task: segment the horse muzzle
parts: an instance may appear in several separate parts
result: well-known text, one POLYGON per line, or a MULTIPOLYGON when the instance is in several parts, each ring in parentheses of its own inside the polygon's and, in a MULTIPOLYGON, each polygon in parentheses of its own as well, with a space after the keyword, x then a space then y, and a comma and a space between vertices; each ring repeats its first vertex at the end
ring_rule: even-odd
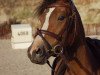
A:
POLYGON ((33 51, 31 55, 30 52, 30 48, 29 46, 28 52, 28 56, 32 63, 39 64, 41 65, 46 63, 48 58, 47 57, 47 53, 43 45, 42 47, 38 48, 38 49, 33 51))

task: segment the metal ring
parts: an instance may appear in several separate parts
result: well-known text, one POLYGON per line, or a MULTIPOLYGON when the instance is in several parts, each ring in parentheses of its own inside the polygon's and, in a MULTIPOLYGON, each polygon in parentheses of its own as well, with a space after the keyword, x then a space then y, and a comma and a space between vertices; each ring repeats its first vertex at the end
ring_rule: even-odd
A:
POLYGON ((56 45, 54 48, 54 53, 59 55, 59 54, 63 53, 63 47, 60 45, 56 45))

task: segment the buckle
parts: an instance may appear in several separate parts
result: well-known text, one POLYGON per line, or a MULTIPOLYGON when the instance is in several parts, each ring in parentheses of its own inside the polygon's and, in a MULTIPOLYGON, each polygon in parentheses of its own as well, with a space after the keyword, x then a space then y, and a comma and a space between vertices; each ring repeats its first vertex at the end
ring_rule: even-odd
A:
POLYGON ((58 55, 62 54, 63 52, 63 47, 60 45, 56 45, 54 48, 54 53, 58 55))

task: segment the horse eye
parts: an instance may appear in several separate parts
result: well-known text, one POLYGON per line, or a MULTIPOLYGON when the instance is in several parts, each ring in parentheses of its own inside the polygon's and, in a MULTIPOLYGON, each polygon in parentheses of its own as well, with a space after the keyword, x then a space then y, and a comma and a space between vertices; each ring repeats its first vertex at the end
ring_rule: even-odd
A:
POLYGON ((65 16, 61 16, 57 18, 59 19, 58 20, 62 21, 63 20, 65 19, 65 16))

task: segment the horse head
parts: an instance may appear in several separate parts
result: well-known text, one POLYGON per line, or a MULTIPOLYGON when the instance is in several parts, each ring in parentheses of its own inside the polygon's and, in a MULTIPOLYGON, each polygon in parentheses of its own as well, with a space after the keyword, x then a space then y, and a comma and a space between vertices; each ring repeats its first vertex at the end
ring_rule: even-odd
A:
POLYGON ((37 29, 37 33, 35 37, 35 39, 31 46, 29 47, 28 51, 28 55, 30 59, 33 63, 40 64, 45 64, 51 55, 52 56, 56 56, 58 55, 65 50, 65 47, 72 46, 76 41, 74 40, 78 39, 83 36, 84 38, 84 33, 83 26, 78 23, 81 23, 80 19, 76 19, 81 17, 76 17, 80 15, 76 13, 78 13, 72 3, 69 2, 69 0, 43 0, 45 1, 41 4, 42 5, 38 7, 35 13, 35 15, 38 19, 40 22, 42 26, 42 28, 41 29, 37 29))

